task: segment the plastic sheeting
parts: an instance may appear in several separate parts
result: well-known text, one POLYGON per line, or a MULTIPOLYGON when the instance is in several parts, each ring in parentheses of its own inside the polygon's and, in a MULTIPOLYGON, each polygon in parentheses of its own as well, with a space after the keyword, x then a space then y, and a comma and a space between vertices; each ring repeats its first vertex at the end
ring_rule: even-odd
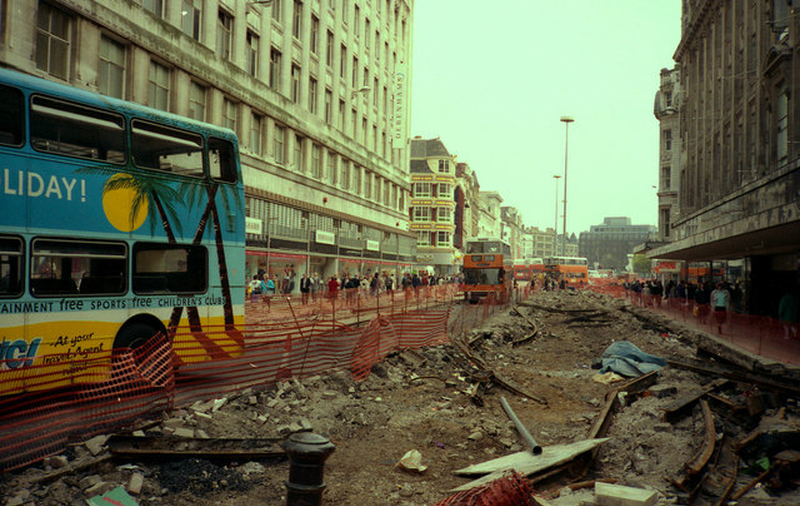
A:
POLYGON ((667 365, 666 360, 660 357, 643 352, 639 348, 629 341, 621 341, 614 343, 608 347, 602 356, 602 367, 599 372, 600 374, 611 371, 627 377, 636 377, 659 369, 667 365))

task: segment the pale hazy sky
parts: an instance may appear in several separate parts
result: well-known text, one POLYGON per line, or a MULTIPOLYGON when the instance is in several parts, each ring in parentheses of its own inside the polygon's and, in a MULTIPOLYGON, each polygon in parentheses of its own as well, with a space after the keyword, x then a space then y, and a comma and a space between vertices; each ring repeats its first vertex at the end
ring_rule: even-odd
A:
MULTIPOLYGON (((559 117, 569 115, 576 119, 569 127, 567 231, 576 235, 610 216, 629 216, 634 224, 657 224, 657 199, 659 136, 653 106, 662 68, 675 66, 672 57, 680 39, 680 0, 415 0, 411 108, 411 136, 440 137, 449 151, 475 170, 482 190, 499 191, 505 204, 517 207, 526 225, 552 228, 555 218, 555 174, 564 174, 565 128, 559 117)), ((558 229, 562 232, 563 178, 559 180, 558 229)))

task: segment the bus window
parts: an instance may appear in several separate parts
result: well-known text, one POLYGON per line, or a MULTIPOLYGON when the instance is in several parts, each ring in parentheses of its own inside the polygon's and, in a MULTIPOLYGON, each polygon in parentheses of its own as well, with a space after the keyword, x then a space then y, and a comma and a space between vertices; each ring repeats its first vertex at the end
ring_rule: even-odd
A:
POLYGON ((124 277, 126 267, 126 247, 124 243, 116 243, 45 239, 35 239, 32 244, 31 253, 31 275, 30 284, 32 293, 36 296, 87 295, 98 295, 123 294, 125 286, 124 277))
POLYGON ((236 157, 233 145, 228 141, 215 138, 209 138, 209 161, 210 165, 209 169, 211 178, 219 181, 233 183, 237 181, 236 157))
POLYGON ((0 85, 0 145, 21 146, 23 142, 24 122, 24 97, 20 90, 11 87, 0 85))
POLYGON ((125 137, 123 116, 41 96, 33 96, 31 108, 31 146, 39 151, 61 154, 67 156, 121 163, 125 162, 125 137))
POLYGON ((134 245, 133 264, 133 291, 138 294, 165 293, 197 293, 204 292, 207 287, 208 259, 205 247, 194 245, 183 245, 148 243, 138 243, 134 245))
POLYGON ((464 278, 463 285, 494 285, 502 283, 502 269, 495 268, 475 269, 470 268, 463 271, 464 278))
POLYGON ((187 176, 200 177, 204 176, 203 167, 203 139, 199 135, 156 124, 134 120, 132 126, 132 149, 134 164, 142 168, 159 170, 187 176))
POLYGON ((0 237, 0 297, 13 297, 21 295, 22 291, 22 271, 23 243, 20 238, 12 237, 0 237))

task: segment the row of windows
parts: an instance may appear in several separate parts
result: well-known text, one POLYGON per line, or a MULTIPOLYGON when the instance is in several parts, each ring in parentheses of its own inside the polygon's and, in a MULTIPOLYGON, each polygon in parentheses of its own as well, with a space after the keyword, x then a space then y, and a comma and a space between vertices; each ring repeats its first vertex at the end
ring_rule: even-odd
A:
POLYGON ((452 236, 450 232, 442 231, 418 231, 417 236, 417 246, 452 247, 452 236))
MULTIPOLYGON (((209 156, 207 163, 204 156, 204 138, 198 134, 134 118, 127 126, 124 116, 119 114, 41 95, 32 95, 30 102, 30 122, 28 136, 32 148, 38 151, 72 157, 108 162, 114 164, 125 164, 128 156, 127 141, 130 132, 130 155, 133 166, 195 177, 209 176, 217 180, 235 182, 237 178, 234 147, 230 142, 212 138, 208 141, 209 156)), ((0 84, 0 145, 19 147, 24 145, 26 132, 24 96, 20 89, 0 84)))
MULTIPOLYGON (((389 111, 393 103, 387 85, 380 87, 377 75, 370 81, 369 70, 364 66, 363 91, 371 92, 373 105, 376 109, 382 103, 384 114, 383 127, 359 112, 359 100, 355 100, 348 114, 346 99, 340 96, 335 110, 333 89, 326 87, 321 91, 317 76, 309 76, 307 109, 314 114, 322 114, 326 123, 332 125, 381 156, 393 160, 395 154, 391 147, 391 137, 387 133, 390 124, 389 111)), ((38 17, 36 63, 38 68, 64 80, 68 79, 70 44, 72 37, 72 20, 70 16, 46 3, 41 3, 38 17)), ((198 121, 210 121, 207 107, 209 87, 197 81, 192 81, 188 95, 188 111, 179 111, 181 104, 171 104, 171 98, 177 94, 172 90, 173 74, 171 67, 151 58, 148 71, 147 105, 161 110, 181 112, 198 121)), ((128 58, 126 45, 106 35, 101 35, 98 54, 97 79, 98 88, 101 93, 119 98, 126 98, 127 66, 128 58)), ((225 97, 222 109, 221 124, 237 132, 237 113, 239 104, 229 97, 225 97)), ((282 54, 279 49, 271 46, 269 85, 277 89, 281 83, 282 54)), ((255 74, 258 60, 258 36, 248 30, 247 41, 248 68, 255 74)), ((291 67, 290 98, 298 103, 302 94, 300 64, 293 63, 291 67)), ((226 52, 230 52, 231 20, 221 13, 218 34, 229 42, 220 42, 226 52)), ((357 76, 358 58, 354 57, 353 75, 357 76)), ((354 89, 359 86, 354 78, 354 89)), ((354 98, 360 92, 353 92, 354 98)), ((343 56, 347 49, 343 46, 343 56)))
POLYGON ((444 183, 417 182, 413 184, 412 195, 415 198, 426 198, 424 197, 432 198, 453 199, 454 197, 452 191, 452 184, 444 183))
POLYGON ((453 223, 453 213, 451 209, 443 207, 435 208, 420 206, 414 206, 411 211, 412 221, 419 222, 429 222, 433 221, 443 223, 453 223))
POLYGON ((26 278, 29 293, 35 297, 95 296, 124 295, 130 290, 139 295, 204 293, 208 287, 208 253, 204 246, 136 242, 131 249, 125 242, 87 241, 56 238, 36 238, 31 241, 27 257, 24 239, 13 236, 0 236, 0 298, 22 297, 26 278))
POLYGON ((390 233, 356 223, 290 207, 279 203, 271 202, 256 198, 248 197, 245 204, 246 208, 246 216, 260 220, 263 224, 261 233, 250 233, 254 236, 264 238, 268 236, 281 236, 305 241, 309 239, 308 230, 334 233, 342 237, 360 240, 366 239, 379 241, 388 239, 392 237, 390 233))

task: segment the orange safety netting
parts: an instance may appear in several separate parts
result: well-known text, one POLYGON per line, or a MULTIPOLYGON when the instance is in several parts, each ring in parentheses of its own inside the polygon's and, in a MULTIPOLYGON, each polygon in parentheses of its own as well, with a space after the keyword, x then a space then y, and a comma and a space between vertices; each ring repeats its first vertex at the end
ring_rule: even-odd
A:
POLYGON ((690 327, 713 335, 749 352, 771 359, 790 364, 800 364, 800 348, 798 344, 800 337, 800 323, 792 322, 785 322, 765 316, 741 313, 733 309, 719 313, 707 304, 699 304, 688 298, 653 296, 627 290, 615 280, 603 280, 590 285, 589 289, 595 292, 629 300, 634 305, 663 314, 690 327))
POLYGON ((481 486, 459 492, 432 506, 534 506, 538 503, 533 498, 534 489, 526 477, 519 473, 511 471, 499 478, 481 486))
POLYGON ((195 332, 178 333, 169 338, 159 332, 142 347, 85 354, 81 357, 49 356, 43 365, 0 364, 0 381, 14 381, 17 394, 0 398, 0 471, 20 468, 62 451, 70 443, 96 435, 123 430, 156 413, 221 396, 250 387, 266 386, 285 380, 349 370, 355 379, 364 380, 373 366, 392 352, 441 344, 509 305, 487 300, 480 304, 454 303, 462 297, 454 284, 394 292, 341 294, 334 298, 273 296, 270 300, 259 300, 246 304, 245 323, 235 328, 207 326, 195 332))

